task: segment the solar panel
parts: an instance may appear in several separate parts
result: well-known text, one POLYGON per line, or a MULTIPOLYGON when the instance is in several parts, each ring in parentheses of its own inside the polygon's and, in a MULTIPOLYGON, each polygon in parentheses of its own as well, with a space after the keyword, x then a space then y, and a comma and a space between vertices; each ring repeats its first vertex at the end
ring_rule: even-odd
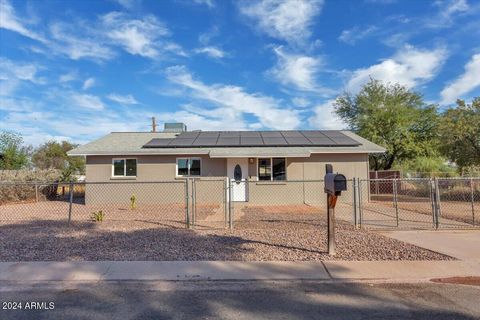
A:
POLYGON ((220 132, 219 134, 220 138, 224 138, 239 137, 240 135, 240 133, 238 132, 220 132))
POLYGON ((301 131, 302 135, 308 138, 311 137, 324 137, 323 133, 319 131, 301 131))
POLYGON ((285 138, 288 144, 291 145, 311 145, 312 143, 311 141, 306 138, 302 136, 300 137, 287 137, 285 138))
POLYGON ((148 148, 152 148, 163 147, 168 146, 169 143, 174 140, 173 138, 169 139, 161 138, 155 138, 151 140, 146 144, 142 147, 148 148))
POLYGON ((217 143, 217 139, 219 138, 207 138, 199 137, 193 142, 192 146, 215 146, 217 143))
POLYGON ((240 144, 240 137, 232 137, 222 138, 220 137, 217 141, 217 146, 239 146, 240 144))
POLYGON ((261 138, 261 136, 260 132, 250 131, 252 132, 248 131, 241 131, 240 134, 241 137, 257 137, 261 138))
POLYGON ((282 134, 280 132, 276 131, 267 131, 263 132, 260 132, 261 136, 264 138, 283 138, 282 134))
POLYGON ((269 145, 273 146, 284 145, 288 145, 287 141, 282 137, 281 138, 275 137, 263 137, 264 144, 267 146, 269 145))
POLYGON ((193 131, 191 132, 183 132, 178 135, 177 138, 181 139, 190 138, 195 138, 201 133, 197 131, 193 131))
POLYGON ((186 146, 191 146, 195 140, 196 139, 190 138, 185 139, 181 138, 176 138, 168 145, 169 147, 186 146))
POLYGON ((261 137, 243 137, 243 135, 240 139, 240 144, 243 146, 253 146, 264 145, 264 143, 261 137))
POLYGON ((309 137, 308 139, 311 141, 312 145, 323 146, 321 145, 325 146, 336 145, 336 143, 332 140, 326 137, 309 137))
POLYGON ((229 147, 252 146, 258 147, 265 146, 326 146, 330 147, 345 146, 359 146, 359 142, 339 131, 332 130, 318 131, 299 131, 293 130, 291 131, 215 131, 202 132, 198 131, 192 132, 184 132, 174 138, 155 138, 151 140, 142 147, 147 148, 204 147, 229 147))
POLYGON ((298 131, 282 131, 281 133, 285 138, 289 137, 294 138, 299 137, 303 137, 303 135, 298 131))
POLYGON ((219 134, 219 132, 203 132, 199 134, 198 138, 218 138, 219 134))

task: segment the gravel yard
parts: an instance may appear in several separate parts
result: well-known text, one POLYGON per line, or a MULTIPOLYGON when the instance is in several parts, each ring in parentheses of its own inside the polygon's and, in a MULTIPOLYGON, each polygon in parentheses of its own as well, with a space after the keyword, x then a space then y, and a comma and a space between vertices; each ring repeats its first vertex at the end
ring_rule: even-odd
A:
POLYGON ((283 260, 413 260, 448 260, 452 258, 386 237, 371 231, 356 230, 348 223, 339 221, 337 225, 337 255, 333 258, 327 255, 326 230, 326 221, 322 218, 312 220, 308 213, 298 214, 293 220, 291 214, 254 211, 247 211, 232 231, 224 229, 203 229, 189 230, 172 226, 163 222, 131 221, 107 221, 100 223, 74 221, 70 226, 62 221, 30 221, 19 223, 0 224, 0 261, 33 261, 37 260, 52 261, 75 260, 155 260, 160 261, 183 260, 231 260, 254 261, 283 260))

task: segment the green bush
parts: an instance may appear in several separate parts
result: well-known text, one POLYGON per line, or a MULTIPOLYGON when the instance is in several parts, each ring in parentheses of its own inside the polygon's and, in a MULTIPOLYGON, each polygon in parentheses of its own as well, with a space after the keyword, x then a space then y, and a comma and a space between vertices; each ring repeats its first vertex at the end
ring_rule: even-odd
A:
POLYGON ((103 222, 105 218, 105 215, 101 209, 100 211, 94 212, 92 213, 91 220, 95 222, 103 222))
POLYGON ((411 160, 404 161, 400 164, 395 167, 398 170, 402 171, 403 176, 408 176, 421 178, 432 177, 454 177, 458 176, 458 174, 455 167, 450 166, 444 158, 438 157, 418 157, 411 160))
POLYGON ((133 194, 130 199, 130 206, 131 210, 137 209, 136 208, 137 204, 136 201, 136 196, 133 194))

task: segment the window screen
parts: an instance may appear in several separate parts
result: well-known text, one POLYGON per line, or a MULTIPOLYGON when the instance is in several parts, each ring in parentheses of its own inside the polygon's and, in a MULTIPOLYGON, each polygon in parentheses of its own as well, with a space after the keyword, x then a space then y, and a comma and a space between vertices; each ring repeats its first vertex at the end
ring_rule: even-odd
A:
POLYGON ((113 161, 113 175, 116 176, 124 176, 124 170, 125 160, 123 159, 118 159, 113 161))
POLYGON ((199 159, 190 159, 190 168, 189 175, 194 176, 200 176, 201 172, 201 160, 199 159))
POLYGON ((180 176, 184 176, 188 175, 188 159, 177 159, 177 175, 180 176))
POLYGON ((286 180, 286 169, 285 158, 273 158, 272 160, 272 164, 273 180, 286 180))
POLYGON ((263 159, 258 159, 258 176, 259 180, 271 180, 271 159, 269 158, 265 158, 263 159))
POLYGON ((137 174, 137 160, 135 159, 126 159, 126 176, 136 176, 137 174))

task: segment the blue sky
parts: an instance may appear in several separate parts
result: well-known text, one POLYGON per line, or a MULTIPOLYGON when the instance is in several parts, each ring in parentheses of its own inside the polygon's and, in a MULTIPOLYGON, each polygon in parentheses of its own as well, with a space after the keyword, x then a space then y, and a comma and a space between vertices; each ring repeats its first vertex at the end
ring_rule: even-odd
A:
POLYGON ((356 92, 370 77, 385 81, 398 82, 422 93, 426 101, 448 108, 459 98, 468 99, 480 95, 480 2, 469 0, 421 1, 369 0, 361 1, 295 0, 273 1, 180 0, 166 1, 131 0, 88 1, 22 1, 0 0, 0 128, 20 132, 27 142, 35 145, 50 139, 65 139, 82 144, 112 131, 149 131, 150 117, 155 116, 158 122, 177 121, 186 123, 189 129, 218 130, 281 129, 341 129, 345 125, 333 115, 332 101, 344 91, 356 92))

